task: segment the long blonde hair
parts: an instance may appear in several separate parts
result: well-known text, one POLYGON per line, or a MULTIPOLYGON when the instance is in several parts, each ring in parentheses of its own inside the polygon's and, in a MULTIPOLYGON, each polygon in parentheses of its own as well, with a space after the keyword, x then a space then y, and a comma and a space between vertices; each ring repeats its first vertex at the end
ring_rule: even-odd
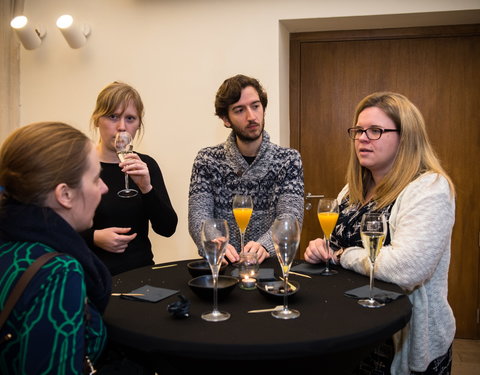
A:
MULTIPOLYGON (((369 95, 360 101, 356 108, 353 123, 355 127, 360 114, 365 108, 376 107, 380 109, 394 122, 396 129, 400 130, 400 141, 394 163, 391 169, 378 185, 374 187, 372 198, 376 201, 376 208, 380 209, 395 201, 402 190, 412 181, 422 174, 428 172, 437 173, 447 178, 453 196, 454 192, 454 185, 442 166, 433 149, 428 138, 423 117, 418 108, 403 95, 391 92, 378 92, 369 95)), ((370 170, 361 166, 356 155, 354 140, 350 148, 350 158, 347 170, 346 178, 349 188, 349 196, 350 204, 365 204, 367 191, 374 186, 373 178, 370 170)))

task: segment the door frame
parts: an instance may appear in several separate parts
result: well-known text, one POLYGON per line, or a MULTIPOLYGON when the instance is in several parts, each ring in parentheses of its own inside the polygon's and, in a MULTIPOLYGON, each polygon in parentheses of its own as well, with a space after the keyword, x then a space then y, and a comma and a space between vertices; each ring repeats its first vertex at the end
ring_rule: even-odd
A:
MULTIPOLYGON (((290 95, 289 99, 290 111, 290 146, 301 151, 301 89, 300 85, 301 81, 301 50, 302 44, 306 43, 336 41, 385 40, 436 37, 440 38, 445 37, 474 36, 480 35, 480 24, 464 25, 421 27, 361 30, 352 30, 317 32, 308 32, 294 33, 290 34, 290 49, 289 62, 290 68, 289 85, 290 95)), ((480 311, 479 307, 480 301, 480 285, 476 285, 477 308, 476 315, 477 319, 475 332, 471 333, 475 339, 480 339, 480 311)), ((477 270, 477 280, 480 280, 480 255, 477 270)), ((352 111, 352 108, 346 108, 347 111, 352 111)), ((479 234, 479 248, 480 246, 480 232, 479 234)))
MULTIPOLYGON (((289 89, 290 95, 289 99, 290 113, 290 146, 296 149, 300 149, 300 89, 299 85, 301 72, 300 65, 300 57, 301 47, 302 43, 337 41, 374 40, 414 38, 435 37, 442 37, 465 36, 480 35, 480 24, 467 25, 440 26, 426 27, 396 28, 386 29, 358 30, 333 31, 319 32, 303 32, 290 34, 289 77, 289 89)), ((347 109, 351 111, 351 107, 347 109)))

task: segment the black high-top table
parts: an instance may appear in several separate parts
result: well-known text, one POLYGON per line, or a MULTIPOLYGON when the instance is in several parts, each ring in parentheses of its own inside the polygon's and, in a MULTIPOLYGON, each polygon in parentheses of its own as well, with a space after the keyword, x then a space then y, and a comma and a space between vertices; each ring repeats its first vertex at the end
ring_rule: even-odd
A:
MULTIPOLYGON (((284 300, 268 298, 257 290, 246 291, 236 286, 232 293, 219 302, 219 309, 231 313, 230 319, 223 322, 207 322, 201 319, 201 313, 212 310, 213 300, 204 300, 194 294, 187 284, 191 277, 186 266, 191 260, 171 262, 177 266, 155 269, 150 266, 123 273, 113 278, 113 292, 128 292, 146 284, 161 288, 178 289, 180 293, 191 301, 190 317, 176 320, 167 310, 168 305, 179 300, 178 296, 174 295, 156 303, 134 301, 112 296, 104 316, 111 341, 151 354, 151 358, 158 358, 161 374, 161 363, 166 360, 179 366, 180 373, 188 367, 203 366, 208 374, 221 373, 230 374, 235 373, 250 374, 261 373, 260 368, 285 372, 295 370, 307 371, 314 366, 317 373, 346 374, 379 343, 384 341, 406 325, 410 319, 412 306, 408 298, 404 295, 381 308, 373 309, 360 306, 355 299, 344 296, 345 291, 368 284, 369 278, 337 267, 338 274, 331 276, 312 275, 310 279, 291 274, 290 279, 301 283, 298 292, 288 300, 289 306, 300 311, 300 317, 292 320, 275 319, 270 313, 248 314, 248 310, 267 308, 282 304, 284 300)), ((375 286, 381 289, 402 292, 398 286, 375 280, 375 286)), ((277 279, 280 275, 277 259, 268 259, 261 267, 274 268, 277 279)), ((224 274, 230 274, 234 267, 229 266, 224 274)))

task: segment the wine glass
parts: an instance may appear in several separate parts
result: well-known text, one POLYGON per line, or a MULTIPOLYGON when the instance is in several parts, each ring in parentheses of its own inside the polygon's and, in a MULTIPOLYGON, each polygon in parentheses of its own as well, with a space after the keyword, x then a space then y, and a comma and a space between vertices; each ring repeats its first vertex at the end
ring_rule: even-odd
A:
POLYGON ((239 268, 240 288, 246 290, 252 290, 256 288, 256 279, 259 269, 258 257, 256 253, 252 252, 247 252, 240 255, 239 268))
POLYGON ((363 246, 369 252, 370 268, 370 278, 369 293, 370 297, 367 299, 361 299, 357 302, 364 307, 375 308, 384 306, 385 304, 374 299, 373 296, 374 270, 374 266, 376 258, 382 246, 386 235, 387 227, 386 219, 384 215, 380 213, 365 213, 362 217, 360 230, 363 246))
MULTIPOLYGON (((125 155, 129 153, 133 152, 133 146, 132 142, 133 140, 130 134, 127 131, 117 132, 115 138, 115 142, 114 142, 117 155, 120 161, 123 162, 125 161, 125 155)), ((125 173, 125 188, 121 190, 117 193, 118 196, 124 198, 128 198, 136 196, 139 192, 137 190, 129 188, 129 182, 127 173, 125 173)))
POLYGON ((332 254, 330 247, 330 243, 331 235, 334 229, 338 219, 339 213, 339 209, 337 199, 333 198, 320 198, 318 205, 317 212, 319 222, 322 229, 325 237, 326 247, 329 257, 326 261, 326 266, 325 270, 320 275, 333 275, 339 273, 335 270, 330 269, 329 265, 332 254))
POLYGON ((275 318, 284 319, 292 319, 300 316, 300 312, 296 310, 288 308, 287 300, 288 286, 289 286, 288 279, 290 269, 300 241, 300 234, 301 230, 297 218, 291 215, 283 215, 275 220, 271 228, 272 238, 277 256, 283 273, 284 289, 284 304, 283 309, 277 311, 273 311, 272 314, 275 318))
POLYGON ((214 322, 223 321, 229 319, 230 315, 228 312, 222 312, 218 310, 217 296, 218 280, 220 267, 225 254, 226 246, 229 240, 229 229, 226 220, 222 219, 207 219, 202 223, 201 234, 201 239, 203 246, 205 256, 211 269, 213 282, 213 310, 202 314, 201 318, 207 321, 214 322))
POLYGON ((247 195, 235 195, 232 202, 233 213, 239 229, 241 242, 240 253, 241 254, 243 253, 244 245, 244 235, 252 214, 253 210, 253 202, 251 197, 247 195))

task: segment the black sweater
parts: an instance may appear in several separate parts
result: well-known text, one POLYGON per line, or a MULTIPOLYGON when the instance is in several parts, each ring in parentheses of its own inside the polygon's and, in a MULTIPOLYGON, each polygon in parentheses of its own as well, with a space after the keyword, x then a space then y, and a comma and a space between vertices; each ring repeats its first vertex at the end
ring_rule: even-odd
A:
POLYGON ((104 195, 96 211, 92 229, 82 233, 89 246, 107 266, 113 275, 143 266, 153 264, 153 255, 150 241, 148 235, 150 222, 154 231, 160 235, 168 237, 175 232, 178 219, 170 201, 159 166, 154 159, 147 155, 138 154, 147 165, 149 170, 153 188, 148 194, 142 194, 130 177, 129 186, 139 191, 138 195, 132 198, 124 198, 118 197, 117 192, 124 188, 124 174, 116 163, 101 163, 101 177, 110 190, 104 195), (112 253, 97 247, 93 243, 93 232, 97 229, 103 229, 109 227, 131 227, 129 234, 137 233, 137 237, 130 242, 124 253, 112 253))

